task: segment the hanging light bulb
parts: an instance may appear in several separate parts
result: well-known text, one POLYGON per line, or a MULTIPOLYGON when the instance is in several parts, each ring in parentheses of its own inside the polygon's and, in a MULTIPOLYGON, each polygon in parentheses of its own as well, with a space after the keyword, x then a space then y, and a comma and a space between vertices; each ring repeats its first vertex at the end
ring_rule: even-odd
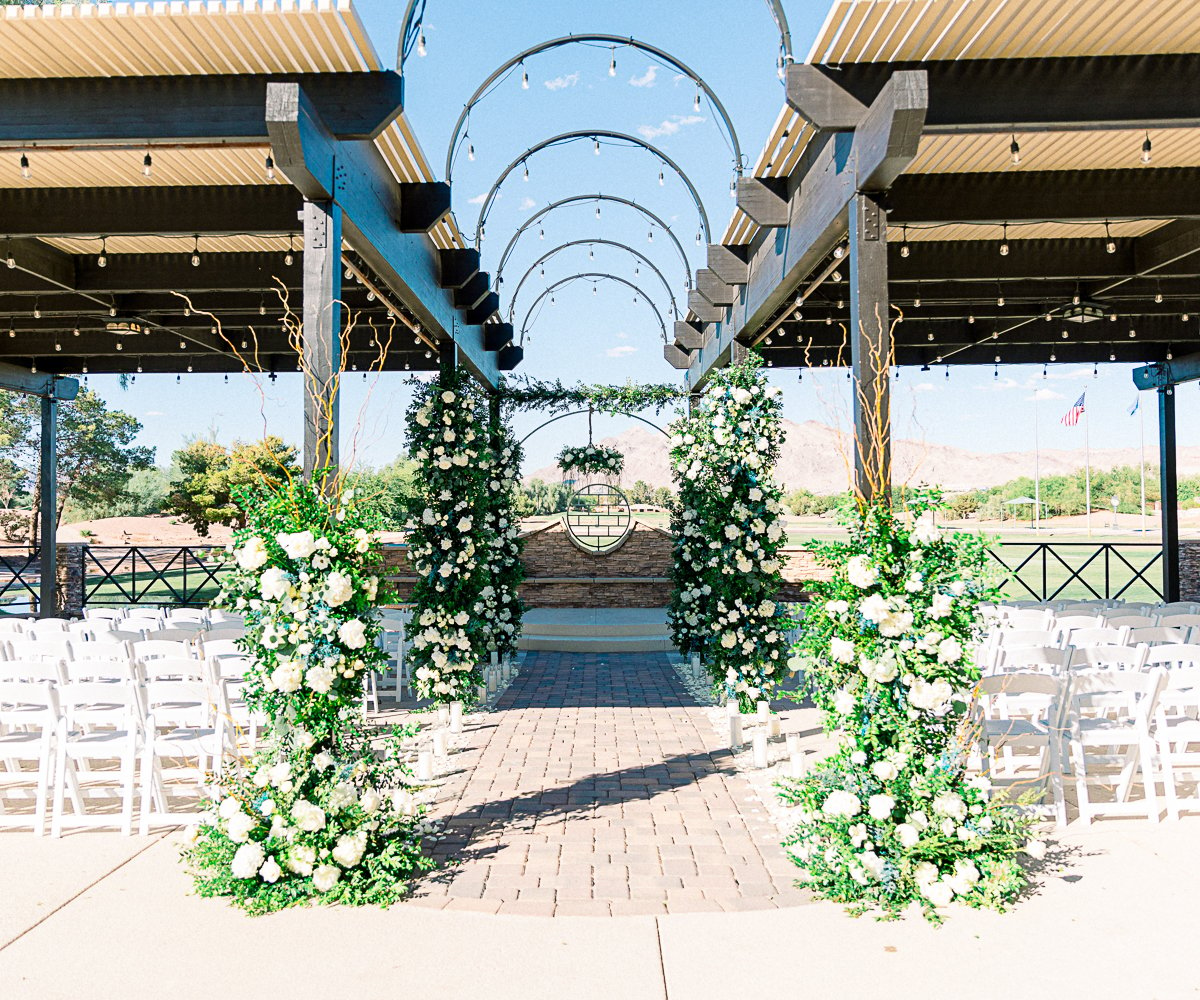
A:
POLYGON ((530 178, 529 169, 527 163, 523 165, 523 181, 528 182, 530 178))
POLYGON ((635 263, 635 276, 641 275, 640 274, 640 265, 639 265, 635 263))
POLYGON ((1020 164, 1021 160, 1020 153, 1020 146, 1014 134, 1010 144, 1010 156, 1012 165, 1016 166, 1020 164))
POLYGON ((1001 290, 997 297, 997 307, 1005 307, 1006 300, 1001 290))
POLYGON ((732 198, 736 198, 737 190, 737 180, 736 175, 730 180, 729 191, 729 196, 732 198))
POLYGON ((594 147, 593 149, 594 155, 599 156, 601 151, 599 139, 594 137, 594 147))
MULTIPOLYGON (((97 266, 103 268, 107 266, 106 246, 106 238, 102 236, 101 239, 101 251, 97 258, 97 266)), ((11 262, 10 267, 14 265, 11 262)))
POLYGON ((593 287, 593 295, 597 295, 598 293, 597 285, 594 282, 593 287))
POLYGON ((77 324, 73 329, 72 333, 74 337, 80 337, 80 330, 77 324))
POLYGON ((522 68, 522 76, 521 85, 522 89, 529 90, 529 79, 527 71, 524 67, 523 61, 521 64, 522 68))
POLYGON ((1115 351, 1110 351, 1109 360, 1112 361, 1116 361, 1116 356, 1115 351))
POLYGON ((1116 252, 1116 245, 1112 238, 1108 222, 1106 220, 1105 224, 1106 240, 1105 249, 1107 253, 1112 254, 1116 252))
POLYGON ((927 340, 931 342, 935 339, 934 337, 934 333, 930 330, 927 334, 927 340))
POLYGON ((29 160, 27 154, 22 152, 19 162, 21 177, 27 180, 31 178, 31 172, 29 160))
POLYGON ((539 268, 540 277, 545 277, 544 265, 541 265, 539 268))
POLYGON ((275 166, 273 157, 269 152, 264 161, 266 179, 272 182, 275 178, 275 166))
POLYGON ((608 75, 611 77, 616 77, 615 47, 613 47, 608 70, 608 75))
POLYGON ((1187 323, 1190 318, 1190 314, 1187 312, 1183 312, 1181 315, 1181 321, 1187 323))
POLYGON ((1137 334, 1135 329, 1129 329, 1128 335, 1130 339, 1136 339, 1137 334))
POLYGON ((5 261, 6 267, 13 270, 16 266, 16 261, 12 254, 11 243, 7 247, 5 261))
POLYGON ((89 369, 86 361, 82 365, 81 372, 86 375, 89 369))
POLYGON ((695 240, 697 246, 703 246, 703 235, 702 230, 698 229, 695 240))
POLYGON ((544 228, 539 227, 539 239, 544 241, 545 237, 544 228))
POLYGON ((118 352, 123 351, 123 342, 118 338, 115 343, 115 348, 118 352))
POLYGON ((1141 153, 1140 160, 1143 165, 1149 164, 1152 159, 1152 142, 1147 132, 1141 148, 1141 153))
POLYGON ((198 240, 198 234, 193 238, 195 239, 193 251, 190 260, 192 267, 199 267, 201 262, 198 240))
POLYGON ((694 111, 699 112, 701 104, 701 93, 699 84, 697 84, 697 88, 693 104, 694 111))
POLYGON ((914 308, 920 308, 921 304, 921 287, 919 281, 918 283, 917 292, 913 304, 914 308))
POLYGON ((285 266, 292 266, 294 262, 293 245, 293 238, 292 234, 289 234, 288 241, 289 244, 288 249, 284 256, 284 262, 285 266))
POLYGON ((417 50, 418 56, 424 58, 427 54, 426 41, 423 29, 419 32, 417 50))
POLYGON ((1163 301, 1163 297, 1160 285, 1156 290, 1154 298, 1154 302, 1157 304, 1161 304, 1163 301))
POLYGON ((658 182, 659 186, 665 186, 665 179, 664 172, 661 168, 658 173, 658 182))
POLYGON ((1080 305, 1080 295, 1078 291, 1076 291, 1072 298, 1072 305, 1080 305))
POLYGON ((648 242, 652 243, 654 236, 652 229, 648 231, 648 242))
POLYGON ((557 304, 556 303, 556 298, 554 294, 552 294, 550 300, 551 305, 557 304))
POLYGON ((833 253, 834 257, 839 260, 843 258, 845 254, 845 246, 839 245, 835 247, 833 253))
POLYGON ((999 247, 999 252, 1001 256, 1008 256, 1010 249, 1007 239, 1007 223, 1005 223, 1003 229, 1002 240, 999 247))
POLYGON ((975 318, 973 314, 968 315, 968 324, 972 324, 972 326, 975 322, 975 318))
POLYGON ((474 161, 476 157, 475 156, 475 152, 473 142, 468 142, 468 157, 469 161, 474 161))
POLYGON ((900 256, 907 259, 910 255, 910 248, 907 239, 907 231, 906 227, 903 227, 902 232, 902 240, 900 250, 900 256))
POLYGON ((1056 360, 1056 354, 1052 352, 1049 357, 1049 361, 1051 362, 1055 362, 1056 360))
POLYGON ((36 363, 36 359, 31 360, 31 373, 36 374, 38 370, 36 363))
POLYGON ((152 176, 152 158, 151 154, 148 150, 144 157, 142 171, 143 176, 148 178, 152 176))
POLYGON ((55 344, 55 352, 61 352, 62 348, 60 343, 56 337, 55 344))
POLYGON ((35 299, 35 303, 33 311, 33 317, 36 319, 41 319, 41 314, 39 305, 37 299, 35 299))
POLYGON ((589 257, 590 259, 594 259, 594 250, 590 245, 589 247, 589 257))

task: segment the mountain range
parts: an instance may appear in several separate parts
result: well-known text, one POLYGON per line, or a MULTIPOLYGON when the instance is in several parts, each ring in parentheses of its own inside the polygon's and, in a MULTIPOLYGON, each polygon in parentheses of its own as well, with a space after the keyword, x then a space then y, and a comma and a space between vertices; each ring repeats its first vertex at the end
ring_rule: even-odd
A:
MULTIPOLYGON (((986 488, 1034 473, 1034 452, 985 453, 913 440, 893 440, 896 480, 905 482, 935 484, 949 491, 986 488)), ((814 420, 798 424, 784 419, 785 439, 776 472, 779 480, 788 490, 805 489, 818 494, 836 493, 848 489, 853 462, 852 440, 847 434, 814 420)), ((651 430, 636 426, 597 442, 619 450, 626 457, 621 481, 625 486, 641 480, 653 486, 671 486, 667 437, 651 430)), ((1070 473, 1085 466, 1084 450, 1046 450, 1040 452, 1040 469, 1043 477, 1070 473)), ((1091 450, 1092 468, 1098 470, 1139 463, 1140 454, 1137 448, 1091 450)), ((1177 454, 1179 475, 1200 474, 1200 447, 1182 447, 1177 454)), ((525 478, 559 482, 563 477, 556 465, 535 470, 525 478)), ((1157 460, 1156 451, 1151 445, 1145 454, 1148 464, 1157 460)))

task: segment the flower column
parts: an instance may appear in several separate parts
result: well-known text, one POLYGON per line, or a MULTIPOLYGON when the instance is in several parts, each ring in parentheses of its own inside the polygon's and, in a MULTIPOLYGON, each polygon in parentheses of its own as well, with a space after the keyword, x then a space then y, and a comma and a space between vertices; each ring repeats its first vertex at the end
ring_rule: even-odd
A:
POLYGON ((522 449, 501 410, 499 397, 490 399, 491 474, 488 484, 489 491, 488 524, 491 540, 488 556, 488 581, 480 592, 480 601, 477 611, 489 626, 489 648, 503 658, 515 654, 520 635, 524 606, 519 596, 519 588, 526 575, 522 558, 523 544, 520 534, 520 521, 516 511, 516 496, 522 460, 522 449))
POLYGON ((413 592, 412 660, 418 693, 442 702, 475 700, 481 677, 481 661, 486 657, 491 634, 482 593, 488 584, 488 559, 493 543, 490 523, 489 486, 493 466, 483 424, 483 404, 478 391, 459 371, 443 371, 438 379, 419 388, 408 415, 409 452, 422 466, 420 493, 414 500, 409 523, 409 559, 419 578, 413 592))

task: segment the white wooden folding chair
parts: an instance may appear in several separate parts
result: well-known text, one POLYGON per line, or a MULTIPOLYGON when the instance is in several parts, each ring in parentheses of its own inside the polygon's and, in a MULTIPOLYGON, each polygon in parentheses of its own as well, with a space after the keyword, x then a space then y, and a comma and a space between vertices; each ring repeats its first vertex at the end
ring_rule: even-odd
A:
POLYGON ((30 620, 15 617, 0 615, 0 636, 14 636, 23 634, 30 620))
POLYGON ((1039 647, 1026 647, 1008 648, 1000 648, 995 672, 1029 672, 1049 674, 1065 674, 1069 668, 1073 648, 1039 647))
POLYGON ((1064 644, 1062 632, 1056 628, 1048 629, 1003 629, 994 633, 995 644, 1002 649, 1013 649, 1022 647, 1031 648, 1061 648, 1064 644))
POLYGON ((1048 629, 1053 627, 1055 614, 1052 609, 1043 607, 1033 608, 1020 608, 1002 605, 997 608, 1001 623, 1005 628, 1026 629, 1048 629))
POLYGON ((115 792, 120 800, 119 827, 125 835, 132 835, 136 764, 141 730, 140 709, 136 686, 132 683, 85 682, 64 683, 59 690, 60 706, 65 719, 56 746, 52 835, 58 838, 64 826, 114 826, 114 814, 88 811, 85 786, 101 785, 115 792), (118 771, 85 769, 86 765, 98 760, 117 761, 118 771), (73 813, 64 814, 64 794, 67 790, 72 794, 73 813))
POLYGON ((66 679, 63 662, 50 659, 43 660, 8 660, 0 662, 0 679, 7 681, 50 681, 56 684, 61 683, 66 679))
POLYGON ((1155 716, 1155 737, 1161 762, 1167 813, 1170 818, 1178 820, 1182 806, 1191 811, 1200 810, 1200 661, 1196 665, 1169 670, 1155 716))
POLYGON ((144 659, 135 659, 134 664, 134 673, 137 679, 142 682, 165 680, 175 680, 205 683, 210 680, 208 665, 205 661, 183 656, 155 657, 144 659))
POLYGON ((1101 626, 1111 628, 1129 628, 1134 629, 1154 626, 1156 622, 1154 617, 1148 614, 1139 614, 1123 613, 1123 608, 1117 611, 1104 614, 1101 626))
POLYGON ((46 638, 36 639, 23 637, 9 639, 5 642, 7 659, 35 660, 70 660, 73 656, 73 643, 65 637, 50 639, 46 638))
POLYGON ((1145 667, 1151 667, 1161 666, 1169 670, 1200 668, 1200 644, 1163 644, 1149 647, 1148 646, 1145 667))
POLYGON ((31 814, 11 812, 4 806, 4 796, 0 794, 0 827, 30 826, 37 836, 44 835, 54 763, 53 751, 61 720, 55 683, 51 679, 19 681, 0 680, 0 783, 6 788, 29 788, 30 779, 34 778, 34 808, 31 814), (36 774, 23 769, 20 764, 30 761, 37 762, 36 774))
POLYGON ((197 642, 197 657, 207 659, 214 657, 236 657, 240 658, 245 656, 245 651, 241 646, 238 637, 234 637, 218 639, 211 639, 202 633, 197 642))
POLYGON ((178 641, 155 639, 144 639, 130 644, 131 653, 135 659, 143 661, 156 658, 196 658, 196 647, 189 641, 178 641))
POLYGON ((1151 626, 1147 627, 1133 628, 1129 632, 1128 644, 1143 643, 1149 645, 1168 644, 1182 644, 1188 641, 1189 633, 1188 629, 1159 626, 1151 626))
POLYGON ((1104 627, 1104 620, 1098 615, 1077 614, 1065 615, 1060 614, 1055 621, 1056 627, 1062 630, 1067 630, 1087 628, 1097 628, 1104 627))
POLYGON ((146 835, 154 823, 162 820, 177 826, 180 820, 197 816, 202 812, 207 796, 206 784, 210 775, 220 776, 226 746, 225 730, 227 711, 219 694, 221 690, 204 681, 176 680, 149 680, 141 686, 142 706, 145 713, 145 731, 142 743, 140 833, 146 835), (177 787, 167 779, 187 778, 194 789, 195 808, 181 811, 172 808, 171 793, 177 787))
POLYGON ((1088 825, 1093 817, 1104 814, 1142 815, 1154 822, 1158 822, 1160 809, 1156 787, 1156 746, 1151 733, 1151 724, 1168 674, 1161 667, 1148 672, 1121 670, 1097 670, 1072 673, 1068 725, 1069 745, 1081 823, 1088 825), (1113 787, 1113 801, 1095 801, 1089 792, 1096 786, 1113 787), (1139 773, 1144 794, 1141 800, 1130 801, 1129 794, 1139 773))
POLYGON ((1133 646, 1104 645, 1089 647, 1074 647, 1068 668, 1072 672, 1087 670, 1119 670, 1140 671, 1145 666, 1148 647, 1143 645, 1133 646))
POLYGON ((1067 631, 1064 638, 1064 645, 1071 645, 1078 648, 1111 645, 1128 645, 1128 629, 1107 627, 1072 629, 1067 631))

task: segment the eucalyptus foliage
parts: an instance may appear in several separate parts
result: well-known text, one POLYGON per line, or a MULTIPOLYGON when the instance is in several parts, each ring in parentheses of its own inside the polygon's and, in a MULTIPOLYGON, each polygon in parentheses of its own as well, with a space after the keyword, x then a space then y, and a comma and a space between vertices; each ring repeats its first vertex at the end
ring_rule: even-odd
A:
POLYGON ((506 379, 501 389, 501 395, 506 405, 515 410, 539 410, 553 413, 590 408, 602 413, 627 414, 650 410, 658 413, 687 399, 687 389, 671 384, 637 384, 628 382, 620 386, 588 384, 581 383, 569 386, 559 380, 545 381, 524 377, 506 379))
POLYGON ((671 425, 671 461, 681 505, 673 519, 676 537, 672 600, 667 617, 677 644, 686 652, 700 651, 714 683, 746 709, 771 694, 785 674, 789 621, 785 607, 776 599, 782 584, 780 550, 786 540, 781 521, 781 491, 772 474, 783 438, 779 389, 768 384, 762 360, 753 354, 744 362, 715 372, 698 407, 671 425))
POLYGON ((925 518, 938 510, 940 497, 932 491, 910 495, 904 512, 885 501, 848 507, 849 540, 813 544, 818 561, 830 570, 830 580, 815 584, 793 666, 804 669, 806 689, 824 713, 826 730, 840 734, 836 752, 804 778, 781 785, 782 798, 799 808, 800 819, 786 846, 816 893, 847 904, 855 913, 873 909, 890 918, 915 905, 936 922, 939 908, 955 899, 972 906, 1003 909, 1025 886, 1025 876, 1015 857, 1028 837, 1028 822, 1013 808, 990 801, 988 778, 965 773, 970 740, 969 706, 980 674, 971 650, 980 636, 978 604, 995 596, 987 577, 987 540, 975 534, 943 534, 925 518))
POLYGON ((381 558, 373 520, 356 505, 352 489, 330 498, 310 484, 295 478, 273 488, 239 488, 235 497, 247 520, 229 550, 230 569, 216 604, 245 615, 246 701, 270 722, 262 748, 214 780, 217 804, 202 820, 185 856, 200 896, 226 896, 250 913, 264 913, 302 902, 388 904, 404 895, 408 878, 431 865, 421 854, 423 820, 394 754, 377 754, 360 712, 364 674, 382 667, 387 657, 377 644, 381 626, 374 608, 386 597, 378 574, 381 558))

